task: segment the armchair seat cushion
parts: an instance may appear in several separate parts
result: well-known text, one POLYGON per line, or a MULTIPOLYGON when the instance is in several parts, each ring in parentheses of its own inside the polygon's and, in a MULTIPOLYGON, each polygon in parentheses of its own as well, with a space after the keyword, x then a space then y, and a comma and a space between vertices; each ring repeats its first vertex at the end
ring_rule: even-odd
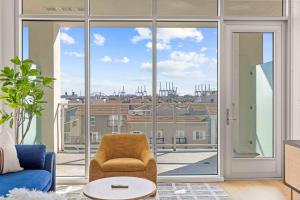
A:
POLYGON ((9 191, 15 188, 25 188, 31 190, 35 189, 36 190, 43 191, 47 192, 50 188, 52 184, 52 176, 49 171, 43 170, 25 170, 19 172, 4 174, 5 175, 0 175, 0 196, 6 195, 9 191))
POLYGON ((127 172, 142 171, 146 169, 146 167, 144 163, 141 160, 133 158, 113 158, 115 159, 111 159, 104 162, 102 166, 103 171, 108 172, 127 172))

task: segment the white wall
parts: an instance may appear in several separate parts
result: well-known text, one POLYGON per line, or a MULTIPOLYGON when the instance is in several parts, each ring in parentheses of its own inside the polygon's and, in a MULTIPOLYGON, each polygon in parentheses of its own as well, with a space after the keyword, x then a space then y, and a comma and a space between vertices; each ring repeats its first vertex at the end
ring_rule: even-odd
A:
POLYGON ((291 13, 292 21, 292 36, 291 40, 292 46, 292 97, 292 109, 291 107, 292 113, 292 139, 300 139, 300 1, 298 0, 292 0, 292 9, 291 13))
MULTIPOLYGON (((15 35, 14 26, 15 22, 14 15, 15 14, 14 9, 14 1, 12 0, 0 0, 0 68, 1 68, 5 65, 10 65, 9 61, 13 56, 14 58, 14 45, 15 47, 14 40, 15 35)), ((11 129, 6 125, 0 127, 0 130, 4 129, 12 133, 13 133, 13 130, 11 129)), ((0 102, 0 107, 2 110, 5 106, 1 103, 0 102)))

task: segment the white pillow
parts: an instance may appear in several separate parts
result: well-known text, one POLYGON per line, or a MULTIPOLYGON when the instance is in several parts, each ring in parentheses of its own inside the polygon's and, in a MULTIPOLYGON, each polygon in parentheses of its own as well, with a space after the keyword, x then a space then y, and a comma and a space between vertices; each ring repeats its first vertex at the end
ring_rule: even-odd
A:
POLYGON ((3 131, 1 132, 0 133, 0 174, 3 174, 11 172, 15 172, 23 170, 23 169, 20 165, 19 160, 17 156, 17 152, 15 146, 14 141, 9 133, 3 131))

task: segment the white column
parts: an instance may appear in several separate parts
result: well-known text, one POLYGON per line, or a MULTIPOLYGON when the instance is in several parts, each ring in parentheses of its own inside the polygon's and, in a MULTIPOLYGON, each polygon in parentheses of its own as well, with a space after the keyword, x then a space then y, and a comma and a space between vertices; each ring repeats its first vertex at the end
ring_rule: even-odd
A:
MULTIPOLYGON (((14 1, 12 0, 0 0, 0 69, 2 69, 2 67, 6 65, 10 65, 10 59, 14 57, 15 47, 15 18, 14 1)), ((11 133, 11 134, 15 133, 13 129, 9 128, 8 124, 7 124, 0 126, 0 131, 6 131, 11 133)), ((7 109, 1 102, 0 105, 0 109, 7 109)))
POLYGON ((300 74, 300 55, 299 57, 300 49, 300 1, 298 0, 292 0, 291 10, 292 27, 291 32, 292 30, 292 36, 291 40, 292 46, 292 58, 291 62, 292 66, 292 84, 291 82, 292 88, 291 94, 292 100, 292 105, 291 109, 292 117, 292 139, 296 139, 299 140, 300 138, 300 78, 299 80, 300 74))
POLYGON ((45 91, 45 95, 44 99, 48 102, 44 106, 44 111, 42 112, 42 116, 40 120, 40 125, 38 125, 38 130, 37 134, 40 134, 41 143, 45 144, 49 150, 56 151, 57 149, 57 139, 58 133, 60 129, 60 116, 58 106, 59 101, 60 97, 60 82, 59 78, 60 68, 60 39, 59 26, 54 22, 29 22, 27 24, 29 28, 29 58, 33 60, 37 64, 41 71, 43 76, 48 76, 56 78, 52 89, 48 89, 45 91))

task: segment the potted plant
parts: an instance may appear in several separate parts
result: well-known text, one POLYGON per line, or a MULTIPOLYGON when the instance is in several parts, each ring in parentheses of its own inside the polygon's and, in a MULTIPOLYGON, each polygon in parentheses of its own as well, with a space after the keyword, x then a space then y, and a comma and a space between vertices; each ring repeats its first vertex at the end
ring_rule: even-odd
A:
POLYGON ((0 73, 1 91, 0 97, 11 111, 0 110, 0 124, 3 124, 8 121, 11 128, 15 125, 16 131, 16 142, 19 144, 23 144, 24 140, 30 129, 31 123, 35 116, 39 117, 42 113, 43 109, 43 104, 48 103, 44 99, 44 90, 47 88, 51 88, 52 84, 55 79, 51 77, 46 77, 41 75, 41 71, 32 67, 34 66, 32 60, 28 59, 24 60, 20 60, 19 57, 14 57, 16 58, 11 59, 11 63, 15 65, 12 67, 6 66, 2 69, 0 73), (21 127, 25 127, 23 128, 21 132, 21 127))

